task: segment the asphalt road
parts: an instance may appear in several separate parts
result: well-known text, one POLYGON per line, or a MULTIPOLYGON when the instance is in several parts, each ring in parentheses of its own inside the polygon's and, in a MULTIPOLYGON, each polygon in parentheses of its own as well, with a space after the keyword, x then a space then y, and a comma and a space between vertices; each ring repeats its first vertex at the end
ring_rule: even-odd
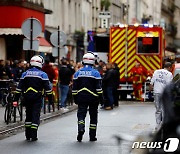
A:
MULTIPOLYGON (((0 140, 0 154, 118 154, 120 147, 114 137, 114 135, 126 134, 134 136, 136 135, 149 133, 152 132, 155 126, 155 115, 154 117, 155 109, 153 103, 124 103, 119 107, 109 111, 99 109, 99 119, 97 135, 98 141, 96 142, 90 142, 88 134, 89 120, 89 115, 87 115, 86 126, 86 132, 84 136, 83 141, 80 143, 76 141, 77 129, 77 123, 76 112, 72 112, 64 116, 58 118, 50 122, 40 125, 39 130, 39 140, 36 142, 29 142, 25 141, 24 132, 16 134, 16 135, 0 140)), ((121 147, 122 153, 126 153, 128 148, 127 144, 123 144, 121 147)))

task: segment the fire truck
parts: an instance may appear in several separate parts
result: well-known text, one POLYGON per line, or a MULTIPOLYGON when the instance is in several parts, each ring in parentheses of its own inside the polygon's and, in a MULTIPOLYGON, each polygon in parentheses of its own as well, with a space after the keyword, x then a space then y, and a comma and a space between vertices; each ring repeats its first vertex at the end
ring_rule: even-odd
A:
POLYGON ((110 32, 109 36, 110 40, 109 45, 110 43, 109 50, 109 61, 112 63, 117 63, 120 69, 120 85, 119 87, 121 98, 126 98, 127 94, 129 94, 133 91, 131 78, 130 77, 131 71, 134 66, 136 61, 140 63, 142 67, 152 74, 154 70, 162 68, 164 53, 164 44, 165 46, 164 32, 162 27, 149 25, 145 24, 147 25, 141 25, 137 26, 133 25, 123 26, 124 25, 118 26, 114 26, 110 28, 110 32))

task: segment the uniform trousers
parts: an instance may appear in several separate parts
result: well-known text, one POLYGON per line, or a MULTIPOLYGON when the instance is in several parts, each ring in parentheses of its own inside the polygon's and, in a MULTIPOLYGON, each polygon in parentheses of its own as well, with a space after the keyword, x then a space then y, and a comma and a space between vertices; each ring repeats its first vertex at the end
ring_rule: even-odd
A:
POLYGON ((84 102, 85 103, 80 102, 82 103, 78 103, 78 109, 77 113, 78 123, 78 132, 85 132, 85 119, 87 112, 89 106, 90 121, 89 132, 90 137, 95 137, 96 135, 97 126, 98 112, 98 102, 88 102, 90 103, 84 102))
POLYGON ((26 112, 25 127, 25 132, 26 138, 37 138, 37 133, 38 127, 40 123, 40 115, 42 104, 42 98, 41 98, 31 101, 25 99, 26 105, 25 104, 26 108, 26 112))

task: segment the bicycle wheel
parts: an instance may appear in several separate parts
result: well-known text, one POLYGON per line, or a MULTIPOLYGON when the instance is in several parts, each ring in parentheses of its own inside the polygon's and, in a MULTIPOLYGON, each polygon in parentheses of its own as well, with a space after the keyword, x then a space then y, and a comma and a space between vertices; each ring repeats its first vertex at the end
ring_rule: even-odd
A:
POLYGON ((6 106, 4 115, 4 119, 7 125, 8 123, 9 125, 10 120, 11 122, 12 117, 13 109, 12 111, 13 107, 12 105, 13 99, 13 94, 12 93, 8 93, 6 96, 6 106))

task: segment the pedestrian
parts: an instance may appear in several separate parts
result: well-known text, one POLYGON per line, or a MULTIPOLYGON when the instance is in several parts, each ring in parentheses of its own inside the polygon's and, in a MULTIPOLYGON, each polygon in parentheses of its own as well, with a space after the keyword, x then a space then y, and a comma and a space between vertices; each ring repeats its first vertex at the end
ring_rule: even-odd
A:
POLYGON ((0 62, 0 79, 9 79, 5 66, 5 61, 1 59, 0 62))
POLYGON ((102 81, 105 88, 106 94, 105 96, 107 96, 107 104, 105 104, 105 108, 106 110, 110 110, 113 109, 114 101, 115 100, 114 96, 114 92, 116 88, 116 77, 114 73, 114 71, 112 67, 112 65, 113 64, 110 63, 106 64, 107 70, 104 76, 102 81))
POLYGON ((7 75, 9 79, 12 79, 12 69, 11 65, 10 60, 6 60, 5 68, 6 70, 7 75))
POLYGON ((47 58, 45 61, 45 63, 42 68, 42 72, 43 70, 48 76, 50 82, 51 88, 53 85, 53 79, 55 79, 55 72, 52 66, 51 64, 50 66, 50 62, 47 58))
POLYGON ((95 62, 95 58, 93 54, 94 53, 86 53, 83 57, 83 64, 84 66, 74 74, 73 82, 72 95, 73 93, 75 103, 78 105, 77 117, 78 119, 78 132, 77 141, 81 142, 85 131, 85 119, 87 112, 88 106, 89 108, 90 120, 89 133, 90 141, 95 141, 98 139, 96 138, 97 122, 98 110, 99 100, 102 100, 102 92, 101 81, 101 77, 99 73, 96 69, 92 68, 95 62))
POLYGON ((25 130, 25 132, 26 140, 31 141, 29 140, 34 141, 38 140, 37 135, 38 125, 39 127, 40 121, 40 113, 42 105, 43 91, 45 90, 46 93, 48 97, 50 104, 52 104, 52 90, 50 86, 48 77, 46 73, 41 70, 43 63, 43 57, 36 55, 31 58, 30 62, 31 68, 22 74, 20 81, 17 88, 16 89, 16 94, 14 100, 16 102, 18 101, 21 93, 23 94, 24 100, 24 104, 26 108, 25 130))
POLYGON ((66 101, 68 94, 69 90, 69 86, 71 83, 72 79, 72 75, 73 75, 71 70, 67 67, 67 61, 66 59, 62 59, 62 64, 59 71, 59 79, 60 83, 59 87, 61 95, 59 96, 61 96, 60 99, 60 104, 59 104, 61 109, 64 111, 65 111, 69 110, 66 108, 66 101))
POLYGON ((132 68, 131 73, 130 75, 133 82, 133 95, 134 95, 136 100, 139 101, 143 101, 142 94, 142 88, 143 82, 144 82, 147 75, 147 71, 142 67, 138 61, 135 62, 135 67, 132 68))
MULTIPOLYGON (((174 137, 178 139, 180 138, 179 128, 180 120, 180 81, 180 74, 177 74, 169 84, 165 87, 161 96, 161 100, 163 105, 164 113, 163 121, 162 125, 160 129, 154 136, 152 141, 156 142, 160 142, 164 143, 168 138, 170 138, 174 137)), ((180 147, 179 149, 177 145, 177 148, 175 152, 173 153, 180 153, 180 147)), ((157 149, 152 152, 154 153, 159 153, 161 152, 157 149)), ((160 153, 164 153, 164 151, 163 151, 160 153)))
POLYGON ((118 64, 114 63, 113 62, 112 67, 114 71, 115 83, 114 93, 113 91, 114 99, 114 106, 117 107, 119 106, 119 101, 118 103, 119 99, 119 94, 118 90, 120 81, 120 67, 119 69, 118 64))
POLYGON ((171 64, 170 62, 166 62, 164 65, 164 69, 162 69, 156 70, 153 74, 153 76, 150 83, 150 92, 153 88, 154 92, 154 99, 156 110, 155 114, 156 120, 156 125, 155 130, 159 130, 162 124, 162 122, 164 118, 163 117, 163 113, 164 115, 163 110, 162 101, 160 99, 164 89, 166 85, 167 85, 172 81, 173 77, 172 73, 170 72, 171 68, 171 64))
POLYGON ((17 66, 14 70, 13 72, 14 74, 14 80, 15 82, 19 82, 20 79, 22 74, 25 70, 24 65, 25 67, 24 62, 24 60, 20 59, 17 64, 17 66))

